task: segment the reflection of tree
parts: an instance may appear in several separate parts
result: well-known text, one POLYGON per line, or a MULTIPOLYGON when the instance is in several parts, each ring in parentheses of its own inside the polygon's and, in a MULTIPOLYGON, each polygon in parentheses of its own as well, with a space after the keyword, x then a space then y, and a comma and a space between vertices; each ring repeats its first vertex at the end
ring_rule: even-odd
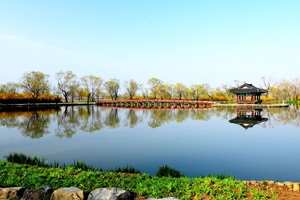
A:
MULTIPOLYGON (((57 125, 51 128, 57 137, 65 137, 70 138, 79 130, 90 133, 101 130, 105 126, 112 128, 116 128, 120 126, 120 118, 119 114, 125 111, 124 126, 128 126, 132 128, 143 121, 147 122, 148 126, 152 128, 160 127, 164 124, 174 121, 178 123, 188 119, 204 121, 207 121, 214 117, 225 119, 232 119, 236 114, 236 109, 228 108, 222 108, 186 110, 154 109, 147 109, 143 110, 133 109, 121 109, 121 111, 117 108, 106 108, 95 106, 69 106, 63 107, 61 112, 60 109, 29 110, 15 111, 0 111, 0 126, 4 126, 8 128, 12 128, 17 127, 23 135, 33 138, 39 138, 49 133, 50 119, 57 125)), ((271 128, 277 126, 288 124, 293 126, 300 127, 300 109, 293 105, 287 108, 273 108, 263 109, 262 113, 262 117, 270 119, 269 120, 260 124, 262 127, 271 128)))
POLYGON ((77 128, 79 125, 78 115, 75 110, 74 106, 68 107, 70 106, 66 106, 64 109, 64 111, 60 113, 57 113, 57 130, 56 128, 55 133, 59 138, 66 137, 71 138, 76 132, 77 128))
POLYGON ((2 126, 6 126, 8 128, 12 128, 17 127, 19 123, 17 122, 19 122, 17 117, 5 117, 5 119, 2 115, 0 118, 0 125, 2 126))
POLYGON ((88 106, 86 108, 85 106, 85 111, 81 110, 81 116, 84 120, 81 123, 80 129, 85 132, 87 132, 91 133, 102 129, 103 127, 103 125, 101 121, 101 111, 100 107, 88 106))
POLYGON ((111 108, 109 112, 106 116, 104 122, 105 125, 110 127, 111 128, 115 128, 119 127, 120 121, 118 114, 118 109, 116 108, 111 108))
POLYGON ((148 123, 149 126, 153 128, 159 127, 160 126, 164 123, 171 121, 172 117, 172 111, 170 110, 166 110, 162 109, 162 110, 157 109, 149 111, 151 112, 151 114, 150 119, 148 123))
POLYGON ((127 126, 129 126, 131 128, 135 127, 140 121, 141 123, 141 118, 140 120, 136 113, 136 110, 132 109, 128 109, 130 110, 127 110, 126 117, 124 121, 124 125, 127 126))
POLYGON ((189 113, 190 115, 189 111, 185 110, 177 110, 174 114, 174 118, 177 123, 178 123, 182 122, 188 118, 189 118, 189 113))
POLYGON ((43 136, 44 135, 49 133, 48 127, 50 120, 49 115, 41 115, 36 111, 34 111, 30 117, 24 118, 24 121, 20 122, 18 125, 18 127, 23 135, 27 136, 31 138, 39 138, 43 136))
POLYGON ((192 110, 191 109, 190 114, 191 119, 204 121, 208 121, 212 116, 213 114, 212 110, 192 110))
POLYGON ((276 126, 290 124, 296 126, 296 127, 300 127, 300 109, 296 108, 298 107, 294 105, 291 105, 287 108, 271 108, 266 110, 266 114, 270 120, 263 126, 269 128, 273 128, 276 126))
POLYGON ((214 110, 210 110, 210 112, 212 112, 214 116, 219 117, 217 118, 221 118, 225 120, 229 119, 235 116, 236 109, 228 108, 214 108, 214 110))

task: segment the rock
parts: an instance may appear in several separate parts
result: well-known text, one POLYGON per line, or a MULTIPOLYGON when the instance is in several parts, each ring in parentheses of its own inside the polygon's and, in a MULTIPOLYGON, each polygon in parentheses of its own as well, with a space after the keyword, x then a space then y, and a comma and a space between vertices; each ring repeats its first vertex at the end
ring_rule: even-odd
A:
POLYGON ((256 185, 257 183, 257 181, 253 180, 250 181, 251 185, 256 185))
POLYGON ((284 185, 284 183, 280 182, 276 182, 276 185, 280 186, 278 187, 283 187, 284 185))
POLYGON ((49 197, 53 191, 51 187, 47 186, 43 186, 43 187, 38 189, 34 189, 30 190, 31 189, 26 189, 21 200, 44 200, 49 199, 49 197))
POLYGON ((276 183, 273 181, 267 181, 267 185, 270 186, 272 186, 276 183))
POLYGON ((21 187, 13 187, 9 188, 0 188, 0 199, 12 199, 17 198, 23 196, 23 194, 25 190, 25 188, 21 187))
POLYGON ((293 183, 293 191, 300 191, 300 184, 298 183, 293 183))
POLYGON ((57 190, 56 190, 51 194, 50 199, 51 200, 82 200, 84 199, 84 195, 83 191, 75 187, 72 187, 68 188, 61 188, 57 190))
POLYGON ((284 182, 284 184, 289 190, 293 190, 293 183, 291 182, 284 182))
POLYGON ((118 188, 98 188, 100 189, 93 190, 88 196, 88 200, 134 200, 135 196, 134 194, 128 191, 118 188))

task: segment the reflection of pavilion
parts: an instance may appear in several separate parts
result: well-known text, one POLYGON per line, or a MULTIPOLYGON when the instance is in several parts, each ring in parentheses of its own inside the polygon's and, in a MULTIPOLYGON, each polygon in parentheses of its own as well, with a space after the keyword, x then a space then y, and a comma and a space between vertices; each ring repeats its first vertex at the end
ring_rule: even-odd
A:
POLYGON ((234 123, 240 125, 244 128, 247 129, 252 127, 255 125, 268 120, 268 118, 263 118, 261 115, 262 109, 244 108, 238 108, 236 114, 237 116, 229 121, 230 123, 234 123))

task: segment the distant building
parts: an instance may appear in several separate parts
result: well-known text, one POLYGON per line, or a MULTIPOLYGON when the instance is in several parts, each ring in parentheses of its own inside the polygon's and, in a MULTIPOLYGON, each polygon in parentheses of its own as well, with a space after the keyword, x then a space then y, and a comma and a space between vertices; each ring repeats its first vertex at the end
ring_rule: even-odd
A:
POLYGON ((261 94, 269 92, 267 90, 258 88, 252 85, 253 84, 244 83, 244 84, 236 88, 233 88, 228 91, 235 94, 236 94, 236 103, 241 104, 258 104, 262 102, 260 98, 261 94))

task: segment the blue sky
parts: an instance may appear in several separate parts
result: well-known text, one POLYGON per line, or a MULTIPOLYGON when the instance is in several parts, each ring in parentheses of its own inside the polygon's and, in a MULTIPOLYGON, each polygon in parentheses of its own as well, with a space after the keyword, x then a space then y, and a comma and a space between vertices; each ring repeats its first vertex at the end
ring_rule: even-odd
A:
POLYGON ((92 74, 101 77, 105 81, 115 77, 122 82, 131 79, 146 84, 149 78, 156 77, 167 83, 173 84, 180 82, 186 85, 209 83, 213 88, 225 84, 234 85, 234 80, 245 81, 257 85, 261 84, 261 76, 271 76, 277 80, 299 78, 300 60, 300 1, 296 0, 281 1, 277 0, 150 0, 90 0, 86 1, 72 0, 0 0, 0 65, 1 75, 0 84, 8 82, 18 82, 25 72, 40 71, 51 76, 50 80, 55 85, 55 72, 71 70, 79 77, 92 74))

